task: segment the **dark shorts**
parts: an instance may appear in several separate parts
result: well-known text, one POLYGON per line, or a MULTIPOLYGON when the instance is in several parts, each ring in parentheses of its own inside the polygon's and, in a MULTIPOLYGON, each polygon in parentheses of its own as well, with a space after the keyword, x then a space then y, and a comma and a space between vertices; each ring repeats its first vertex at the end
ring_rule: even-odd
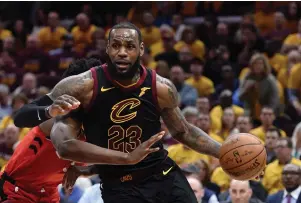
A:
MULTIPOLYGON (((103 184, 101 188, 102 192, 102 197, 105 203, 117 203, 115 202, 124 203, 197 203, 197 201, 193 191, 190 186, 186 178, 182 173, 179 167, 176 165, 165 175, 163 175, 163 171, 143 180, 133 184, 121 184, 118 186, 114 187, 103 184)), ((165 171, 168 171, 168 167, 165 171)))

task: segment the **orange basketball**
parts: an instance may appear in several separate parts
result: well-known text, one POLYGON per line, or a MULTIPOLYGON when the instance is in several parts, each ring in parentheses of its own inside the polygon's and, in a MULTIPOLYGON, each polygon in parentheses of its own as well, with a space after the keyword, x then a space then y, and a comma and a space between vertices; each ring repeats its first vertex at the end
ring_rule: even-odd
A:
POLYGON ((261 142, 256 136, 246 133, 237 133, 239 134, 234 134, 228 137, 222 145, 221 147, 219 160, 221 166, 226 173, 232 178, 238 180, 249 180, 254 178, 260 175, 260 174, 264 169, 266 165, 267 154, 264 146, 261 142))

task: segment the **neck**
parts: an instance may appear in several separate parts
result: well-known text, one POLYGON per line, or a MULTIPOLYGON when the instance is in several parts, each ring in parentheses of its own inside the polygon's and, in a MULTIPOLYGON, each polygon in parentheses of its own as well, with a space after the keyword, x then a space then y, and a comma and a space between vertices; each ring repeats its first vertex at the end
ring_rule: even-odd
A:
POLYGON ((116 80, 116 81, 125 86, 133 84, 139 81, 140 77, 140 70, 139 68, 136 74, 135 74, 133 78, 124 80, 116 80))
POLYGON ((198 79, 203 75, 196 73, 198 74, 194 74, 193 77, 194 78, 197 80, 198 79))
POLYGON ((264 124, 261 126, 265 129, 263 130, 267 130, 271 127, 273 126, 268 124, 264 124))
POLYGON ((292 159, 291 154, 288 159, 284 160, 280 160, 279 158, 279 163, 282 165, 288 164, 291 160, 292 159))

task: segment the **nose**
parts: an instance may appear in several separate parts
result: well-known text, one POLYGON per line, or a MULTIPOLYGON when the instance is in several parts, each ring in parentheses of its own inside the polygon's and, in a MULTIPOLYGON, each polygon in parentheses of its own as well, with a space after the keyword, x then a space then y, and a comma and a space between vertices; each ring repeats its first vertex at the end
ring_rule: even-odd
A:
POLYGON ((118 53, 118 56, 123 58, 127 56, 127 53, 125 48, 123 47, 121 47, 118 53))

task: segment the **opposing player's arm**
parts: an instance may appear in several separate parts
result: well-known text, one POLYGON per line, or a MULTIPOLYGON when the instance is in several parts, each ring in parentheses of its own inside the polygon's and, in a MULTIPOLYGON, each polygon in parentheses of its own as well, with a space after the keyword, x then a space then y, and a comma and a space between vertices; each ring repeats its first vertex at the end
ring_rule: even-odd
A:
POLYGON ((113 150, 106 149, 83 141, 78 140, 77 137, 81 131, 82 123, 78 120, 68 115, 62 116, 56 118, 50 134, 53 143, 60 157, 64 159, 91 164, 111 164, 122 165, 135 164, 144 159, 147 155, 151 153, 159 150, 159 148, 151 148, 152 145, 162 138, 164 132, 159 133, 143 143, 131 153, 125 153, 113 150))
POLYGON ((64 95, 60 96, 54 101, 52 101, 48 95, 45 95, 25 105, 17 111, 14 115, 14 124, 18 127, 22 128, 25 127, 30 127, 28 128, 34 127, 50 119, 59 115, 64 115, 68 113, 73 109, 77 108, 78 107, 80 103, 75 98, 68 95, 64 95))
POLYGON ((168 129, 170 133, 175 139, 196 151, 202 153, 214 156, 214 157, 218 158, 221 144, 212 139, 208 134, 193 125, 188 123, 182 114, 180 109, 178 107, 178 94, 176 89, 174 85, 168 80, 157 75, 157 92, 159 105, 161 109, 161 116, 168 129))

